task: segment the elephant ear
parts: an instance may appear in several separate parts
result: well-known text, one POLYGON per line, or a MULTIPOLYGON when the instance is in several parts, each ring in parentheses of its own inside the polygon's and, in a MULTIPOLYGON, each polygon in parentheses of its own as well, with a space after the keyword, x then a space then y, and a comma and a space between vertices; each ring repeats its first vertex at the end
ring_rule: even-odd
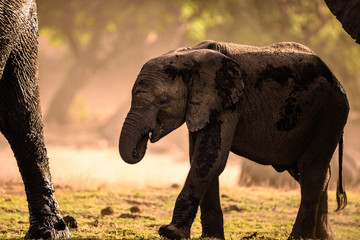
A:
POLYGON ((360 1, 358 0, 345 0, 341 1, 337 0, 325 0, 326 3, 331 12, 332 12, 341 23, 346 32, 353 38, 355 39, 358 44, 360 44, 360 1))
POLYGON ((238 63, 225 55, 213 50, 194 50, 192 54, 199 66, 197 76, 193 76, 189 89, 188 106, 186 116, 186 122, 188 129, 192 132, 200 130, 223 110, 231 108, 235 109, 236 105, 239 101, 243 91, 244 85, 241 68, 238 63))

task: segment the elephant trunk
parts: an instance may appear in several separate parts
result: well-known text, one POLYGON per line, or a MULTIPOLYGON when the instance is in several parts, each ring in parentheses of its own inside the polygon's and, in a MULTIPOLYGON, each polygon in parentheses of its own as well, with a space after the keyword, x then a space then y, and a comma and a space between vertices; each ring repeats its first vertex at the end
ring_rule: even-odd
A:
POLYGON ((139 162, 143 158, 145 154, 149 137, 149 133, 151 129, 151 126, 147 126, 144 123, 144 118, 141 116, 130 111, 125 120, 121 133, 119 143, 119 151, 122 159, 126 162, 130 164, 135 164, 139 162))

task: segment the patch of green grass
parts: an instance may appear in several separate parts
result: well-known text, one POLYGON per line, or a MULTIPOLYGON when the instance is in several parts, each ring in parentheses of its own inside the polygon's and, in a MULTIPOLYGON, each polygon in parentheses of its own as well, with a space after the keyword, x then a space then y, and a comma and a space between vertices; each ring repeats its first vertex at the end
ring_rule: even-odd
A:
MULTIPOLYGON (((77 192, 67 191, 60 191, 56 192, 63 216, 69 215, 75 218, 78 224, 78 229, 71 229, 72 237, 76 239, 160 239, 157 231, 160 226, 170 222, 175 201, 180 189, 166 188, 161 189, 149 188, 147 189, 129 189, 82 191, 77 192), (100 211, 108 206, 114 210, 114 214, 102 216, 100 211), (140 213, 131 213, 130 208, 138 205, 140 213)), ((225 239, 239 239, 256 234, 252 239, 286 239, 290 233, 297 213, 300 199, 299 191, 287 191, 275 189, 251 187, 253 188, 221 188, 221 198, 224 215, 225 239)), ((0 196, 0 239, 16 239, 24 237, 29 224, 27 206, 25 195, 7 194, 0 196)), ((348 206, 340 212, 335 212, 336 207, 335 192, 329 191, 329 206, 330 218, 335 239, 360 239, 360 194, 348 192, 348 206)), ((193 239, 199 239, 201 234, 201 227, 199 213, 191 229, 193 239)))

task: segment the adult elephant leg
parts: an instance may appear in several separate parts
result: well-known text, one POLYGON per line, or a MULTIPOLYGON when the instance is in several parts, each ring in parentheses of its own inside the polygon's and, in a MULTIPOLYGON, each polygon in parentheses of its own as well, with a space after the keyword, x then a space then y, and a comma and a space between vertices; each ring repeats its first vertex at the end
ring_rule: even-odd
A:
MULTIPOLYGON (((171 239, 189 238, 191 225, 196 215, 198 208, 210 188, 215 186, 213 184, 225 167, 227 158, 230 150, 233 136, 237 124, 238 114, 227 111, 221 114, 217 119, 210 123, 203 129, 196 133, 196 137, 194 151, 191 164, 191 167, 184 186, 175 203, 171 224, 162 226, 159 230, 159 234, 164 237, 171 239)), ((212 198, 206 198, 205 205, 212 198)), ((221 235, 221 233, 215 232, 211 234, 221 235)), ((210 196, 213 196, 213 190, 211 190, 210 196)))
POLYGON ((330 178, 330 167, 329 165, 326 177, 326 184, 321 194, 318 211, 317 216, 316 227, 316 231, 315 235, 317 239, 325 240, 326 239, 333 239, 332 232, 330 225, 330 221, 328 217, 328 192, 327 194, 328 185, 330 178))
MULTIPOLYGON (((223 215, 220 202, 219 187, 219 179, 220 178, 216 177, 205 194, 201 201, 200 205, 201 215, 202 233, 202 237, 215 238, 220 239, 224 239, 223 220, 223 215)), ((189 147, 190 163, 192 162, 194 150, 195 148, 196 134, 189 132, 189 147)))
MULTIPOLYGON (((26 238, 36 239, 43 238, 43 239, 66 238, 70 237, 70 232, 60 214, 58 203, 54 195, 50 172, 48 159, 43 136, 43 126, 39 102, 39 96, 36 75, 37 77, 37 48, 30 44, 31 41, 37 42, 34 38, 28 41, 23 43, 26 47, 13 50, 9 57, 0 82, 0 129, 10 144, 15 156, 25 187, 28 204, 30 219, 30 228, 26 235, 26 238), (29 61, 19 61, 19 59, 25 60, 29 61)), ((35 38, 36 35, 31 35, 35 38)))
POLYGON ((43 137, 40 135, 33 134, 34 129, 30 129, 27 131, 23 128, 25 123, 12 119, 4 118, 4 121, 12 121, 10 130, 9 128, 3 131, 11 146, 17 161, 18 165, 24 184, 28 203, 30 226, 25 238, 30 239, 45 239, 68 238, 70 237, 70 233, 60 213, 59 206, 54 194, 51 178, 48 160, 44 143, 43 142, 43 137), (13 128, 19 128, 19 130, 14 130, 13 128))

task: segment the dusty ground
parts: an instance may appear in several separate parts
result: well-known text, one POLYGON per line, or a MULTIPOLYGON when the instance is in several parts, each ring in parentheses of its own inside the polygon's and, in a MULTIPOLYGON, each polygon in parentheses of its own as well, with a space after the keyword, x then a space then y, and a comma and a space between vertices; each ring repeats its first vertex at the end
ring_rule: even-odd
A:
MULTIPOLYGON (((110 147, 107 141, 95 133, 91 133, 88 127, 74 126, 73 127, 59 128, 51 127, 45 130, 47 147, 53 181, 55 187, 70 187, 73 189, 93 189, 115 185, 118 186, 137 187, 158 186, 156 187, 168 186, 172 184, 182 185, 185 180, 189 167, 187 159, 187 153, 175 146, 170 150, 166 151, 161 148, 153 148, 150 146, 144 159, 139 163, 135 165, 126 164, 120 157, 117 147, 110 147)), ((10 148, 5 139, 1 135, 0 142, 0 185, 10 182, 17 183, 21 183, 21 178, 17 166, 16 161, 10 148)), ((239 161, 230 161, 227 168, 221 176, 221 184, 224 186, 236 186, 239 176, 239 161)))

